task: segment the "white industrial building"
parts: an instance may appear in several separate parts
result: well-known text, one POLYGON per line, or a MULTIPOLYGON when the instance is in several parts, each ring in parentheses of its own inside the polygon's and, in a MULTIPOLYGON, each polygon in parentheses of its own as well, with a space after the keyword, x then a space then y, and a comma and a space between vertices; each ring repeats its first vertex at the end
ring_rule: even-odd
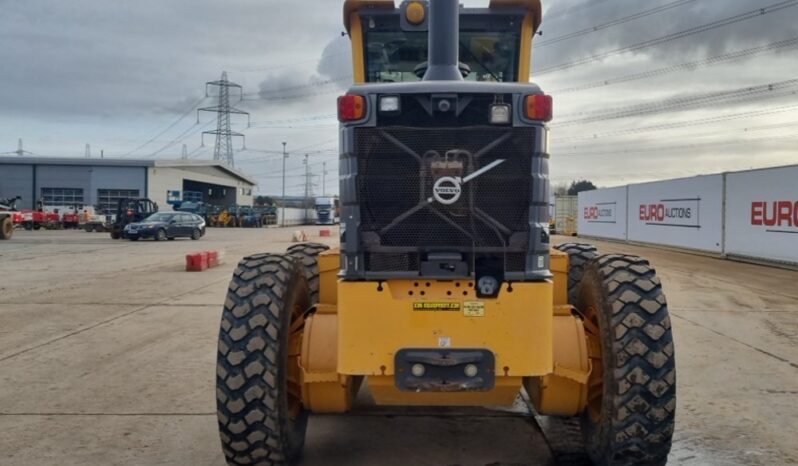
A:
POLYGON ((252 205, 253 188, 257 185, 256 181, 245 174, 219 161, 175 160, 142 160, 42 157, 0 157, 0 198, 22 196, 18 208, 34 208, 37 201, 42 200, 47 205, 72 205, 77 204, 97 207, 101 209, 115 208, 118 199, 124 197, 147 197, 165 208, 168 191, 190 191, 202 193, 203 200, 206 204, 225 206, 234 204, 252 205))

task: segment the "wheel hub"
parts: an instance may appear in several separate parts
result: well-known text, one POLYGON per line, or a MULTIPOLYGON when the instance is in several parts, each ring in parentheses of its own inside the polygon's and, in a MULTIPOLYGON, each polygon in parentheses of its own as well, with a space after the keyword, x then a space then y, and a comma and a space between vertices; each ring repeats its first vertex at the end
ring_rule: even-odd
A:
POLYGON ((604 377, 603 360, 600 332, 598 317, 598 310, 592 305, 587 307, 583 315, 585 332, 588 343, 588 353, 590 360, 591 371, 588 380, 588 389, 587 412, 593 422, 597 422, 601 419, 602 409, 602 401, 604 389, 603 375, 604 377))

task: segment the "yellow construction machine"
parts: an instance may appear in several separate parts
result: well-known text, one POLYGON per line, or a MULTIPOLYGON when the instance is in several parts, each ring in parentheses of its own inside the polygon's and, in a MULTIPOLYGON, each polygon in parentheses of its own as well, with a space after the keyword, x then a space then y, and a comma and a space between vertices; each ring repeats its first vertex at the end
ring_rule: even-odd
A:
POLYGON ((231 465, 291 465, 302 449, 310 413, 347 413, 362 383, 380 405, 472 406, 509 405, 524 393, 539 413, 580 419, 586 452, 596 465, 656 465, 666 463, 674 427, 675 385, 674 347, 665 296, 654 269, 643 258, 627 255, 599 255, 594 247, 581 244, 552 245, 549 233, 549 170, 548 123, 552 118, 552 99, 529 81, 532 39, 541 22, 540 0, 491 0, 488 8, 461 8, 457 0, 407 1, 398 6, 391 0, 346 0, 343 19, 352 43, 355 84, 338 101, 340 128, 340 247, 331 249, 319 244, 299 244, 282 254, 261 254, 244 258, 234 272, 221 319, 216 376, 218 421, 224 454, 231 465))

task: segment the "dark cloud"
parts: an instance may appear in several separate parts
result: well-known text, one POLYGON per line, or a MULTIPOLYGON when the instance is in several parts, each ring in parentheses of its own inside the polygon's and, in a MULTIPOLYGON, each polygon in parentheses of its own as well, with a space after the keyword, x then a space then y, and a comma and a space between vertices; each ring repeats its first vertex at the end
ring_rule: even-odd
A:
MULTIPOLYGON (((318 73, 330 79, 337 79, 350 76, 352 75, 352 68, 351 45, 348 39, 344 37, 335 39, 328 43, 325 47, 317 68, 318 73)), ((345 85, 340 86, 345 88, 345 85)))
MULTIPOLYGON (((535 55, 537 66, 544 68, 610 50, 614 50, 701 26, 775 4, 784 3, 776 0, 696 0, 678 3, 674 0, 660 0, 656 2, 634 2, 627 0, 603 0, 583 1, 556 2, 544 16, 542 42, 571 32, 584 30, 657 7, 677 3, 674 7, 649 16, 537 49, 535 55)), ((685 60, 715 55, 734 50, 798 36, 798 5, 648 48, 633 52, 659 60, 685 60)))

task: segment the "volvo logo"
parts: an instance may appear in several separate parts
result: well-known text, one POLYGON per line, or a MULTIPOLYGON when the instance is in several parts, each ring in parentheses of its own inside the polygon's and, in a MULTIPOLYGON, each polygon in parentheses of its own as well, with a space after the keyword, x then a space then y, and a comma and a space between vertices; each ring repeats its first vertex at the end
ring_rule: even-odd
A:
POLYGON ((441 177, 434 183, 432 192, 433 196, 426 201, 429 203, 436 201, 443 205, 451 205, 457 202, 460 198, 462 194, 462 186, 472 180, 498 166, 506 161, 503 159, 499 159, 484 167, 472 173, 464 178, 456 177, 441 177))
POLYGON ((460 199, 462 192, 461 182, 459 178, 451 177, 442 177, 436 181, 433 187, 433 196, 440 204, 449 205, 456 203, 460 199))

